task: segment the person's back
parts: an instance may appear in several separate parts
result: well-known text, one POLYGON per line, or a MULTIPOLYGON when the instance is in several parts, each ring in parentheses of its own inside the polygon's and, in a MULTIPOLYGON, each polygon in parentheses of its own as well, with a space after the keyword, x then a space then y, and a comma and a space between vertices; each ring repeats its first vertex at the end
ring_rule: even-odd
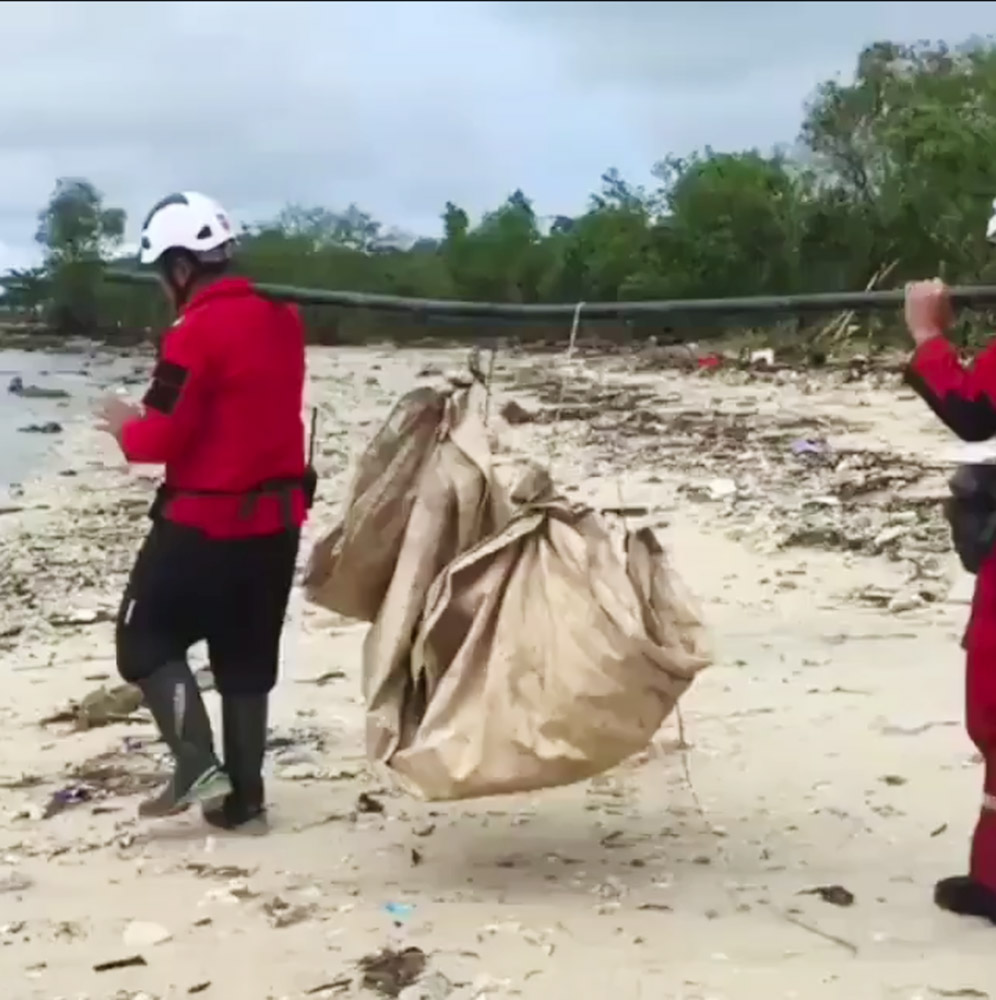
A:
MULTIPOLYGON (((199 358, 197 377, 183 386, 188 398, 174 412, 184 447, 149 453, 148 460, 164 459, 166 464, 162 515, 171 521, 195 527, 214 537, 242 537, 272 533, 303 522, 307 508, 301 485, 306 465, 304 428, 301 411, 305 374, 304 332, 296 309, 260 296, 245 279, 225 278, 194 294, 180 321, 163 341, 163 360, 199 358)), ((142 462, 141 449, 128 457, 142 462)))
POLYGON ((202 448, 206 462, 218 462, 220 486, 234 490, 244 489, 267 479, 300 476, 304 469, 304 431, 300 406, 304 388, 305 366, 303 329, 295 309, 266 299, 254 293, 241 294, 230 286, 242 283, 229 281, 224 289, 210 288, 205 294, 211 297, 204 306, 204 324, 209 324, 213 300, 225 308, 227 322, 216 329, 220 357, 226 360, 219 370, 218 395, 223 404, 208 414, 207 436, 193 449, 192 460, 199 461, 202 448), (226 454, 211 455, 211 434, 233 446, 231 466, 225 464, 226 454), (247 439, 246 428, 252 427, 252 440, 247 439))

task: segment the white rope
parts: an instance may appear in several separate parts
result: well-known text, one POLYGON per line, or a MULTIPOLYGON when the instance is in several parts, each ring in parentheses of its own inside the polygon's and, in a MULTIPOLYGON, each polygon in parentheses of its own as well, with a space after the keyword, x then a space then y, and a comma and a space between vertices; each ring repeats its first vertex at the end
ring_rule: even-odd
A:
POLYGON ((581 313, 586 303, 580 300, 575 307, 567 347, 561 361, 557 400, 553 412, 551 424, 552 432, 549 439, 548 460, 550 467, 550 474, 553 475, 554 451, 557 439, 555 427, 559 423, 569 374, 565 369, 571 363, 576 344, 580 325, 581 313))
MULTIPOLYGON (((684 778, 696 808, 708 830, 716 839, 716 846, 719 853, 727 860, 720 844, 721 832, 716 829, 699 796, 692 776, 690 755, 691 745, 687 742, 685 722, 679 700, 675 705, 675 712, 678 734, 678 746, 684 778)), ((582 311, 586 303, 580 300, 575 307, 567 348, 563 356, 562 363, 566 367, 572 359, 576 346, 582 311)), ((562 370, 558 398, 553 419, 554 432, 551 436, 551 465, 553 445, 557 438, 555 427, 559 420, 569 373, 562 370)), ((614 469, 617 498, 624 530, 629 533, 629 523, 627 519, 622 476, 618 471, 614 469)), ((614 448, 610 463, 615 466, 615 453, 614 448)))
POLYGON ((564 358, 565 362, 569 362, 572 358, 577 338, 582 310, 587 303, 580 301, 576 305, 572 322, 567 350, 564 358))

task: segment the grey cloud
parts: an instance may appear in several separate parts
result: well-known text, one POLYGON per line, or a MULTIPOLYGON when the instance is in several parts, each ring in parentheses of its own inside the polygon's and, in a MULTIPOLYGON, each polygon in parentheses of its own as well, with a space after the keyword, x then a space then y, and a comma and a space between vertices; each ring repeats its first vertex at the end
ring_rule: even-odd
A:
POLYGON ((793 139, 803 98, 821 78, 851 68, 859 45, 876 37, 942 34, 953 39, 996 27, 996 7, 990 3, 763 3, 405 2, 35 2, 2 4, 5 51, 0 67, 0 264, 30 254, 35 215, 59 175, 87 175, 136 222, 151 202, 169 190, 191 187, 209 191, 245 220, 275 211, 288 201, 343 206, 353 200, 383 219, 419 231, 433 230, 447 198, 480 213, 521 185, 544 213, 576 211, 610 164, 641 181, 656 158, 706 144, 731 147, 793 139))
MULTIPOLYGON (((134 216, 164 191, 178 187, 203 187, 250 216, 293 200, 342 204, 354 200, 397 215, 422 215, 429 199, 469 195, 474 185, 458 183, 477 147, 478 130, 471 86, 465 94, 447 78, 446 54, 421 45, 440 23, 421 23, 406 4, 282 3, 41 3, 5 4, 5 28, 21 39, 0 66, 0 218, 34 213, 58 174, 88 175, 134 216), (460 152, 447 163, 447 143, 460 152), (398 174, 406 180, 398 197, 398 174)), ((489 159, 481 148, 479 176, 488 174, 489 159)), ((459 73, 461 52, 448 54, 459 73)))
POLYGON ((871 41, 884 39, 907 41, 942 38, 953 42, 996 31, 996 7, 985 0, 916 5, 902 0, 828 0, 729 2, 597 2, 514 2, 492 3, 496 16, 546 32, 576 78, 598 84, 621 82, 636 86, 672 85, 717 90, 761 76, 770 68, 808 68, 811 73, 851 72, 859 49, 871 41))

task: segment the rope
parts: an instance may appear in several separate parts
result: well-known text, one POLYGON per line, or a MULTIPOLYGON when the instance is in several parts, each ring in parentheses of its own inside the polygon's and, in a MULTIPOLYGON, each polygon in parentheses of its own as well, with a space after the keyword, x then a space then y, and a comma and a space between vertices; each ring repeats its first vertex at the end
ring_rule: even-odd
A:
MULTIPOLYGON (((562 359, 562 365, 567 366, 572 361, 578 335, 582 310, 586 304, 580 300, 575 307, 567 347, 562 359)), ((561 376, 559 384, 558 397, 554 410, 552 422, 555 424, 559 422, 567 381, 568 380, 561 367, 561 376)))
MULTIPOLYGON (((587 303, 579 301, 575 306, 566 350, 561 358, 561 362, 559 366, 559 378, 558 393, 551 420, 551 425, 553 429, 560 420, 569 375, 564 369, 572 360, 580 327, 581 312, 587 303)), ((551 467, 551 476, 553 475, 554 453, 557 437, 555 432, 550 435, 548 446, 548 463, 551 467)))
POLYGON ((498 351, 497 344, 492 344, 490 354, 488 367, 485 377, 485 388, 484 417, 483 417, 485 428, 490 427, 490 417, 492 401, 493 381, 494 373, 498 351))
POLYGON ((569 362, 572 358, 573 353, 576 343, 582 309, 585 305, 584 301, 579 301, 576 305, 574 312, 567 350, 565 356, 565 361, 569 362))
MULTIPOLYGON (((678 745, 684 779, 696 809, 708 831, 715 839, 717 851, 729 867, 729 860, 722 849, 720 832, 714 826, 698 794, 692 774, 690 754, 691 746, 686 737, 686 725, 679 700, 674 707, 678 734, 678 745)), ((575 307, 567 347, 562 357, 562 366, 569 365, 573 357, 577 342, 582 311, 586 303, 580 300, 575 307)), ((555 428, 560 418, 563 400, 569 375, 562 367, 558 396, 553 418, 554 431, 550 439, 550 461, 552 466, 554 442, 558 439, 555 428)), ((630 529, 625 500, 622 476, 617 470, 614 475, 618 506, 624 531, 628 534, 630 529)), ((609 463, 615 468, 616 451, 614 447, 609 463)))

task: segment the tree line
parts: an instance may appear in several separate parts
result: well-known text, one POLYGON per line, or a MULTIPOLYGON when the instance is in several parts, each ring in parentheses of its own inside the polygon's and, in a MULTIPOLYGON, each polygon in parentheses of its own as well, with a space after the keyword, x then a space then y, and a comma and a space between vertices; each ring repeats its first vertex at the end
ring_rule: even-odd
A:
MULTIPOLYGON (((474 222, 459 205, 446 203, 441 238, 399 242, 395 234, 354 204, 343 211, 291 204, 275 218, 246 226, 241 235, 241 267, 256 280, 430 298, 455 298, 524 303, 718 297, 848 290, 896 286, 907 279, 938 275, 953 283, 996 283, 996 252, 985 241, 985 227, 996 191, 996 43, 976 39, 960 45, 874 43, 859 54, 853 82, 825 81, 805 102, 801 131, 794 145, 777 151, 719 152, 708 148, 685 156, 668 155, 653 167, 653 186, 636 186, 609 168, 582 214, 542 223, 526 193, 517 189, 498 207, 474 222)), ((4 311, 35 318, 51 331, 129 338, 164 321, 158 300, 145 289, 108 285, 99 279, 105 262, 119 259, 126 219, 87 179, 61 179, 39 217, 37 240, 45 255, 40 267, 5 274, 4 311)), ((309 315, 309 327, 318 341, 348 341, 422 326, 428 334, 430 319, 322 309, 309 315)))

